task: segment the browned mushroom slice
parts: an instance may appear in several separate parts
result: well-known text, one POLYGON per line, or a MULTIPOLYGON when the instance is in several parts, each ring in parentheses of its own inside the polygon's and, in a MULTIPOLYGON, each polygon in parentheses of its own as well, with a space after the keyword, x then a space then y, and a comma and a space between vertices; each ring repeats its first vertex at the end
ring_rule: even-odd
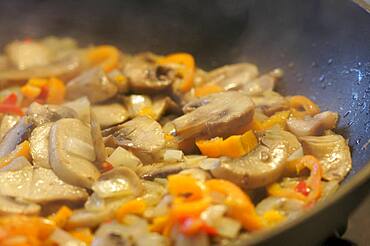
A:
POLYGON ((260 77, 256 78, 249 82, 244 84, 237 88, 235 88, 245 92, 250 96, 257 96, 261 95, 266 91, 272 91, 274 88, 277 81, 282 78, 283 74, 282 70, 280 69, 275 69, 270 72, 262 75, 260 77))
POLYGON ((164 148, 165 142, 164 138, 164 134, 161 127, 159 123, 152 119, 148 117, 144 116, 139 116, 121 125, 119 130, 113 133, 113 141, 118 145, 130 150, 144 162, 142 163, 149 163, 158 158, 159 151, 164 148))
POLYGON ((325 130, 327 130, 335 128, 338 118, 338 113, 334 112, 326 111, 316 115, 313 117, 308 117, 303 119, 299 119, 293 118, 287 120, 287 126, 289 130, 293 133, 298 136, 315 136, 323 134, 325 130))
POLYGON ((85 200, 88 195, 85 189, 77 187, 67 184, 58 178, 51 169, 47 169, 39 167, 25 168, 21 170, 15 171, 0 172, 0 195, 15 197, 32 202, 41 203, 45 203, 53 201, 59 201, 63 200, 78 201, 85 200))
POLYGON ((79 119, 61 119, 53 124, 50 130, 49 143, 49 157, 50 165, 58 177, 70 184, 78 186, 90 188, 93 183, 97 180, 100 175, 99 171, 92 162, 96 160, 96 156, 92 138, 90 128, 85 125, 79 119))
POLYGON ((94 113, 96 117, 97 122, 99 123, 102 128, 104 128, 119 124, 127 120, 129 116, 128 112, 122 105, 117 103, 116 103, 111 104, 97 105, 91 107, 91 108, 94 113))
POLYGON ((166 114, 168 112, 177 114, 181 112, 181 109, 177 103, 173 101, 170 97, 165 97, 161 96, 153 99, 153 110, 155 117, 156 120, 160 119, 162 115, 166 114))
POLYGON ((81 59, 79 53, 75 53, 64 57, 60 60, 49 64, 44 66, 40 66, 27 68, 22 70, 18 69, 15 69, 0 71, 0 81, 3 86, 7 83, 18 81, 23 81, 33 77, 53 77, 51 76, 61 77, 66 79, 70 78, 80 71, 81 67, 81 59))
POLYGON ((191 151, 194 147, 195 138, 202 138, 209 139, 218 136, 225 137, 242 132, 251 120, 252 120, 254 112, 254 105, 248 96, 241 92, 231 91, 227 92, 223 92, 211 95, 192 102, 183 108, 192 109, 186 111, 192 111, 171 121, 174 127, 176 139, 179 143, 179 147, 186 152, 191 151))
POLYGON ((128 61, 125 65, 123 71, 124 75, 127 77, 130 87, 131 91, 135 93, 140 93, 155 94, 168 88, 173 83, 176 78, 175 73, 171 68, 166 67, 157 65, 152 59, 147 60, 147 56, 137 56, 128 61))
POLYGON ((227 90, 235 90, 240 88, 244 86, 244 85, 258 76, 258 69, 255 65, 248 63, 241 63, 237 64, 228 65, 224 66, 211 71, 205 76, 206 84, 214 84, 219 86, 227 90))
POLYGON ((236 159, 225 157, 220 158, 220 161, 211 165, 209 169, 214 176, 218 178, 225 178, 247 189, 252 189, 264 186, 273 182, 279 179, 285 169, 287 158, 297 150, 302 148, 301 145, 295 136, 289 132, 278 129, 272 129, 264 132, 260 138, 261 145, 258 146, 255 150, 243 157, 236 159))
POLYGON ((26 114, 29 119, 36 125, 38 126, 44 124, 44 123, 53 122, 63 118, 73 118, 77 117, 77 113, 72 109, 68 107, 57 105, 42 105, 36 102, 35 102, 31 104, 27 110, 26 114))
POLYGON ((100 67, 96 67, 86 71, 79 76, 70 81, 67 85, 67 98, 71 99, 71 100, 79 98, 85 96, 87 96, 91 103, 94 103, 104 101, 116 95, 118 90, 115 83, 111 82, 105 73, 100 67))
POLYGON ((270 116, 279 111, 285 110, 289 108, 289 104, 287 100, 282 96, 278 93, 273 91, 265 91, 262 95, 256 96, 251 97, 251 98, 255 104, 256 108, 261 108, 264 114, 270 116))
POLYGON ((20 199, 15 199, 11 197, 0 195, 0 215, 18 214, 31 215, 36 215, 40 212, 41 208, 41 206, 37 204, 19 200, 20 199))
POLYGON ((107 156, 105 148, 104 140, 103 139, 100 125, 97 120, 96 117, 95 113, 91 110, 91 117, 90 115, 91 120, 90 124, 91 126, 91 134, 95 151, 96 157, 96 163, 99 169, 101 164, 106 160, 107 156))
POLYGON ((352 162, 350 152, 348 145, 346 141, 342 136, 338 135, 329 135, 325 136, 305 136, 300 138, 305 153, 313 155, 319 159, 322 165, 323 169, 323 177, 328 180, 334 180, 341 181, 348 173, 352 166, 352 162))
POLYGON ((237 184, 246 189, 252 189, 265 186, 279 179, 284 169, 287 156, 286 146, 283 144, 277 144, 271 148, 261 145, 247 155, 239 159, 234 159, 222 157, 219 166, 211 170, 212 175, 217 178, 226 179, 237 184))
POLYGON ((49 122, 35 128, 32 132, 29 140, 30 142, 30 150, 33 161, 34 166, 40 166, 46 168, 50 168, 49 159, 49 133, 52 125, 53 124, 49 122))

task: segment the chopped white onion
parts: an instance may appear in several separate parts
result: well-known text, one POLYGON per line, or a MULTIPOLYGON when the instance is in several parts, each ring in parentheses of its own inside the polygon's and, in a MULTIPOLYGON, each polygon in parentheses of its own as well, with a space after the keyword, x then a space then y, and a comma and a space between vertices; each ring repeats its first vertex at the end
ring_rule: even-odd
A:
POLYGON ((212 170, 216 168, 220 165, 220 160, 216 158, 208 158, 202 161, 201 162, 200 167, 205 170, 212 170))
POLYGON ((77 114, 79 119, 83 121, 84 123, 89 124, 90 124, 91 118, 90 106, 90 102, 87 97, 83 97, 76 99, 76 100, 65 103, 64 106, 68 107, 74 110, 77 114))
POLYGON ((201 213, 201 219, 211 226, 214 226, 221 217, 223 217, 223 216, 227 210, 227 207, 224 205, 215 205, 208 207, 206 210, 201 213))
POLYGON ((59 228, 58 228, 53 231, 53 232, 49 237, 50 240, 56 243, 60 246, 86 246, 86 243, 83 242, 75 238, 67 232, 59 228))
POLYGON ((295 160, 302 157, 304 155, 303 148, 301 147, 299 148, 292 153, 288 158, 287 161, 290 161, 295 160))
POLYGON ((80 140, 81 139, 73 138, 68 138, 66 142, 65 143, 65 150, 69 153, 80 157, 90 161, 94 161, 96 157, 95 155, 95 151, 93 145, 90 144, 80 140))
POLYGON ((167 149, 164 153, 164 161, 169 162, 177 162, 182 160, 184 156, 183 152, 181 150, 167 149))
POLYGON ((129 151, 121 147, 117 147, 111 155, 107 158, 107 162, 109 162, 114 167, 122 166, 135 170, 141 163, 140 159, 139 159, 133 154, 129 151))
POLYGON ((239 221, 226 217, 220 217, 217 222, 214 226, 220 236, 230 238, 235 238, 238 234, 241 228, 241 224, 239 221))
POLYGON ((105 209, 106 207, 105 200, 97 195, 97 193, 93 193, 93 194, 89 196, 88 200, 86 201, 84 206, 87 210, 92 211, 101 211, 105 209))

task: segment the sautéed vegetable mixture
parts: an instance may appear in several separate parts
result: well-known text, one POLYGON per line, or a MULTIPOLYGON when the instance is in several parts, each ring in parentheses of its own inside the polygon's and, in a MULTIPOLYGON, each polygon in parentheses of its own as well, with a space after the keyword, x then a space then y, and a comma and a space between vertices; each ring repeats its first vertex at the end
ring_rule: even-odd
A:
POLYGON ((322 112, 317 104, 303 95, 284 96, 274 91, 274 86, 284 77, 281 68, 261 74, 256 65, 248 63, 230 64, 206 72, 197 66, 194 57, 187 53, 175 53, 162 56, 151 53, 128 54, 111 45, 79 47, 74 39, 49 37, 14 41, 6 45, 0 57, 0 140, 0 244, 9 246, 42 245, 174 245, 178 246, 199 245, 226 245, 235 240, 253 237, 253 233, 273 227, 295 218, 332 194, 351 169, 351 156, 346 140, 334 132, 339 113, 328 111, 322 112))

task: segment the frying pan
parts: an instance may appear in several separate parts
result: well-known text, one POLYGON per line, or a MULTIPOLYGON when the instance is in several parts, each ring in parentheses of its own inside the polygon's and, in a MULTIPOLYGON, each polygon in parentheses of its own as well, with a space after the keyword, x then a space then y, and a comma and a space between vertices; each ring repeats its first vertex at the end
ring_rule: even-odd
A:
POLYGON ((337 228, 345 224, 349 214, 369 191, 370 162, 370 15, 353 2, 340 0, 312 1, 285 0, 275 1, 262 0, 248 1, 239 0, 185 1, 164 0, 152 1, 22 1, 0 1, 0 46, 15 38, 36 37, 50 35, 71 36, 80 40, 83 44, 96 43, 113 43, 128 52, 151 51, 162 53, 177 51, 185 51, 194 54, 199 66, 209 69, 225 64, 242 61, 257 63, 263 72, 276 67, 282 67, 286 73, 284 80, 278 86, 278 91, 284 94, 303 94, 315 100, 323 110, 328 109, 339 112, 341 117, 337 131, 347 137, 352 150, 353 162, 353 169, 336 195, 324 203, 319 205, 297 220, 272 230, 258 234, 250 241, 242 241, 238 244, 311 245, 319 243, 337 228))

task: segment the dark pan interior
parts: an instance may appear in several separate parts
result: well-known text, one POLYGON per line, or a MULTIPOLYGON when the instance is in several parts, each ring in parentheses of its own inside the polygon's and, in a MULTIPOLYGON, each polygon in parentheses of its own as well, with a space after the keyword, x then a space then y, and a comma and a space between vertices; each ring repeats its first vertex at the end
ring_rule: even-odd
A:
POLYGON ((194 54, 200 66, 208 69, 232 62, 246 61, 258 64, 263 72, 275 67, 282 67, 286 73, 285 80, 278 85, 278 91, 287 94, 304 94, 315 100, 323 110, 328 109, 338 111, 341 116, 338 131, 348 137, 353 156, 353 169, 349 177, 360 171, 370 159, 370 15, 351 1, 336 0, 314 1, 283 0, 275 1, 262 0, 246 1, 241 0, 185 1, 163 0, 155 1, 29 1, 0 1, 0 46, 15 38, 38 37, 52 34, 62 36, 67 35, 77 38, 83 43, 112 43, 129 52, 136 52, 149 50, 160 53, 167 53, 175 51, 186 51, 194 54))

